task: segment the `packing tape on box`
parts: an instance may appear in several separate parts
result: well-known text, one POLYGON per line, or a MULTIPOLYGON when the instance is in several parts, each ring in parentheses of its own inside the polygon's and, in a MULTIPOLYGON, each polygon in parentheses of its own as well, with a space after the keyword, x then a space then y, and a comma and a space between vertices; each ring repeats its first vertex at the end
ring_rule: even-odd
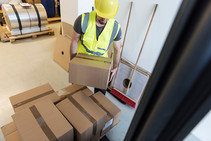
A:
MULTIPOLYGON (((89 97, 100 107, 108 114, 108 116, 112 118, 113 120, 114 117, 108 110, 104 108, 102 104, 93 96, 93 95, 89 97)), ((113 122, 112 124, 108 127, 109 129, 111 125, 112 127, 113 122)))
POLYGON ((93 135, 96 135, 97 129, 97 121, 83 108, 75 99, 74 100, 72 96, 69 96, 68 99, 73 103, 71 104, 75 105, 86 118, 93 123, 93 135))
POLYGON ((49 127, 44 120, 39 112, 35 106, 33 106, 29 108, 33 115, 36 120, 43 131, 47 137, 48 137, 49 141, 57 141, 57 138, 49 127))
POLYGON ((54 90, 49 90, 51 91, 48 91, 39 95, 26 100, 13 105, 13 108, 16 108, 23 105, 32 101, 40 98, 48 95, 55 92, 54 90))
POLYGON ((111 62, 107 61, 94 59, 86 57, 78 56, 75 57, 77 58, 86 59, 87 60, 91 60, 95 61, 102 62, 106 63, 111 64, 111 62))

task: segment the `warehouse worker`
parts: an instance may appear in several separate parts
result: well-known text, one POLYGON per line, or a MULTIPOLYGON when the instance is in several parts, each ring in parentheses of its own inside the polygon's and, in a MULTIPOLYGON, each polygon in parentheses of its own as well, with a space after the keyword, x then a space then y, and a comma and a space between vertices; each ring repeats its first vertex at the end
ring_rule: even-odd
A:
MULTIPOLYGON (((114 63, 113 68, 110 75, 109 81, 111 81, 116 71, 120 60, 121 44, 121 36, 122 34, 121 29, 119 24, 114 18, 118 10, 119 4, 118 0, 95 0, 95 7, 96 11, 93 11, 89 13, 85 13, 79 16, 75 21, 73 28, 74 29, 72 37, 72 41, 70 49, 71 59, 75 57, 77 53, 81 53, 85 54, 94 55, 105 57, 108 57, 108 50, 111 43, 115 44, 114 45, 114 63)), ((105 96, 106 90, 101 89, 95 88, 95 93, 99 91, 101 91, 105 96)))

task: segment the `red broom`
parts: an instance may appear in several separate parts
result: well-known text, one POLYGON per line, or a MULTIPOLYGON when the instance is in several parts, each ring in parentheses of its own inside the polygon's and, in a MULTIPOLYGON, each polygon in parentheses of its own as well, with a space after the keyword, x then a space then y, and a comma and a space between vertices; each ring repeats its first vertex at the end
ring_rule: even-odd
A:
MULTIPOLYGON (((140 51, 136 62, 135 67, 133 70, 131 77, 131 80, 130 78, 129 83, 127 87, 126 92, 127 93, 129 88, 131 84, 132 78, 133 80, 134 73, 137 67, 138 62, 142 52, 147 36, 153 20, 158 4, 156 4, 154 9, 153 14, 148 27, 144 40, 142 44, 142 46, 140 51)), ((125 94, 114 88, 109 92, 114 95, 132 107, 135 108, 137 103, 132 99, 125 94)), ((130 17, 130 15, 133 2, 131 2, 130 10, 128 20, 130 17)), ((115 83, 118 72, 119 69, 118 68, 116 75, 115 74, 114 85, 115 83)), ((124 38, 122 50, 121 55, 122 56, 123 49, 125 40, 125 38, 124 38)), ((126 36, 129 20, 128 21, 126 29, 125 36, 126 36)))

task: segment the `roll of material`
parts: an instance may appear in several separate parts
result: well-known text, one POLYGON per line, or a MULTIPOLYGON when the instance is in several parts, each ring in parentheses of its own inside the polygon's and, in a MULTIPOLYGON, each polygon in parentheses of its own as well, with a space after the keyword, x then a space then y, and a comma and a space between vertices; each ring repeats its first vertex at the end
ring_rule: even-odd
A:
POLYGON ((39 26, 39 18, 40 20, 40 26, 48 24, 47 15, 44 6, 41 4, 35 4, 34 6, 32 5, 29 7, 25 8, 18 4, 11 5, 9 4, 3 4, 2 9, 5 19, 7 25, 9 29, 10 30, 15 29, 19 29, 27 27, 39 26), (37 12, 36 10, 37 8, 37 12))

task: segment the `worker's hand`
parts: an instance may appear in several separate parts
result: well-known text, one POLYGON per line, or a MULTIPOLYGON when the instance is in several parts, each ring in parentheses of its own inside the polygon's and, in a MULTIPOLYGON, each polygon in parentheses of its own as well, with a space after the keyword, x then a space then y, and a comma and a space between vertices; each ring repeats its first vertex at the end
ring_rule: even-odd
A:
POLYGON ((117 68, 113 68, 111 71, 109 81, 110 83, 112 79, 117 70, 117 68))

